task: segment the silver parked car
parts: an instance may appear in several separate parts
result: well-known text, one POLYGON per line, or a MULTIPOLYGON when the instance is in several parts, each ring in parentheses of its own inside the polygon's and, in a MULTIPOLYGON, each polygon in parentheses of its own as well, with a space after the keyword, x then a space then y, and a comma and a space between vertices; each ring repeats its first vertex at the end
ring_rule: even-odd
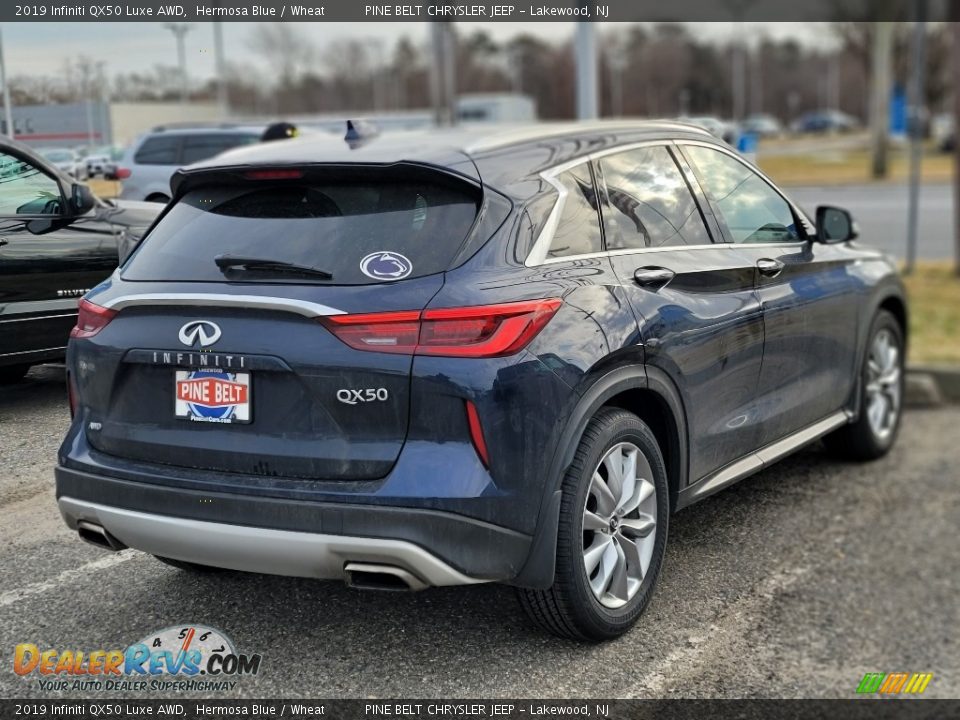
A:
POLYGON ((79 180, 86 180, 88 176, 86 165, 74 150, 67 148, 58 148, 42 148, 37 151, 45 160, 54 166, 59 170, 79 180))
POLYGON ((129 170, 129 176, 125 177, 120 197, 126 200, 142 200, 167 203, 170 198, 170 180, 173 173, 181 167, 213 157, 229 149, 258 142, 263 131, 262 127, 228 125, 198 126, 160 126, 141 136, 132 144, 119 164, 122 169, 129 170))

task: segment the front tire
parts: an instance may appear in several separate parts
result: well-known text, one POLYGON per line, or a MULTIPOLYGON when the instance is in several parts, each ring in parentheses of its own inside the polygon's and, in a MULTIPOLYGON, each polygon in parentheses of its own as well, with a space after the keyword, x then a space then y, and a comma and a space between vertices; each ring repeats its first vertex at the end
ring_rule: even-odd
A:
POLYGON ((854 461, 870 461, 884 456, 892 447, 899 431, 904 393, 904 350, 903 331, 897 319, 889 311, 881 310, 874 319, 868 339, 860 380, 860 414, 856 421, 841 428, 823 439, 827 447, 835 456, 854 461))
POLYGON ((667 476, 661 452, 653 433, 638 417, 622 409, 604 408, 590 421, 563 482, 554 584, 547 590, 518 589, 518 597, 527 614, 542 628, 561 637, 600 642, 621 636, 634 625, 651 598, 663 560, 667 538, 669 507, 667 476))

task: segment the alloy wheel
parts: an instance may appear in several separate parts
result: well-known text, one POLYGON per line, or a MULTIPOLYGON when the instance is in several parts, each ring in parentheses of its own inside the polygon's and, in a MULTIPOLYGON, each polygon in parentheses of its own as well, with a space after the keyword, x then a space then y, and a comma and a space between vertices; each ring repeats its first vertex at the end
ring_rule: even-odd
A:
POLYGON ((875 336, 870 348, 867 364, 866 411, 871 429, 878 439, 885 440, 890 436, 896 427, 901 405, 901 378, 900 349, 892 331, 882 328, 875 336))
POLYGON ((607 451, 594 471, 583 514, 583 563, 592 592, 603 606, 614 609, 624 606, 636 595, 649 568, 656 540, 657 499, 652 470, 647 459, 637 446, 629 442, 620 442, 607 451))

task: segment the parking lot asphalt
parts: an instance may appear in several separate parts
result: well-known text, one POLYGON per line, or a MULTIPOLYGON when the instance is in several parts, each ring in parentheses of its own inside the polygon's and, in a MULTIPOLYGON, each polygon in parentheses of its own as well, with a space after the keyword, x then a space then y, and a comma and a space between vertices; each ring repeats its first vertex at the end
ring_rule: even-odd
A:
POLYGON ((543 635, 526 622, 509 587, 497 586, 430 590, 415 594, 358 592, 335 583, 226 572, 200 576, 178 571, 134 550, 112 555, 80 542, 62 523, 52 495, 56 447, 68 423, 62 368, 42 367, 17 386, 0 388, 0 643, 0 697, 85 697, 39 690, 36 677, 20 678, 12 670, 13 646, 28 641, 44 648, 96 650, 123 647, 162 627, 200 622, 223 630, 242 652, 264 654, 260 674, 240 680, 235 690, 212 697, 477 697, 851 697, 865 672, 933 672, 926 697, 960 697, 960 580, 959 407, 914 411, 906 415, 899 444, 889 457, 869 465, 837 463, 817 445, 673 517, 665 566, 655 598, 634 630, 618 641, 602 645, 581 645, 543 635))

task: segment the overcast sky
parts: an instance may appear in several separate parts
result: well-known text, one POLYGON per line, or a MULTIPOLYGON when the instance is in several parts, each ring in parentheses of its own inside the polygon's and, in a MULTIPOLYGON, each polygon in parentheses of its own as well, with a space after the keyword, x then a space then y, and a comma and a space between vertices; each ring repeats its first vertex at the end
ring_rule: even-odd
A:
MULTIPOLYGON (((60 73, 63 63, 81 54, 106 63, 107 76, 123 72, 148 70, 157 64, 176 65, 175 37, 159 23, 25 23, 5 23, 2 28, 8 76, 60 73)), ((304 30, 320 47, 334 39, 348 37, 382 39, 391 45, 405 34, 417 43, 427 38, 428 23, 365 23, 300 23, 304 30)), ((534 34, 552 42, 571 37, 574 23, 476 23, 457 23, 464 33, 483 28, 499 42, 523 32, 534 34)), ((195 81, 213 76, 212 23, 195 23, 193 31, 186 37, 190 77, 195 81)), ((828 35, 819 23, 746 23, 745 35, 756 40, 764 35, 776 38, 793 37, 807 43, 822 44, 828 35)), ((229 62, 260 62, 249 50, 249 37, 256 23, 224 23, 225 51, 229 62)), ((729 40, 735 31, 734 23, 692 23, 687 25, 695 35, 719 41, 729 40)), ((598 29, 625 26, 617 23, 598 23, 598 29)))

